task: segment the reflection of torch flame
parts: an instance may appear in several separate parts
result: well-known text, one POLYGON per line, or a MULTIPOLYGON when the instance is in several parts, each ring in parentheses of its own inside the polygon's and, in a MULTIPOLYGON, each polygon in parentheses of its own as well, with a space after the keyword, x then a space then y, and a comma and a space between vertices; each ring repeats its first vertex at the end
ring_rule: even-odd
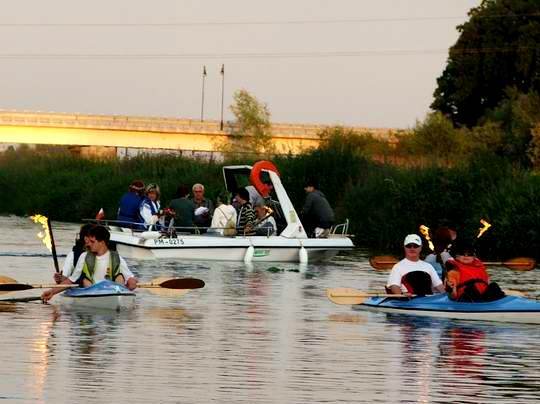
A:
POLYGON ((48 224, 48 220, 45 216, 38 214, 35 215, 30 217, 34 222, 34 223, 38 223, 42 225, 43 229, 43 231, 36 234, 42 240, 45 245, 49 250, 50 251, 52 251, 52 246, 49 229, 48 224))
POLYGON ((486 221, 487 220, 481 219, 480 222, 481 223, 483 227, 480 228, 478 233, 477 238, 480 238, 491 226, 491 224, 486 221))
POLYGON ((434 246, 431 240, 429 233, 429 229, 428 227, 424 225, 420 225, 419 230, 420 232, 425 238, 428 242, 428 245, 431 250, 434 251, 434 246))

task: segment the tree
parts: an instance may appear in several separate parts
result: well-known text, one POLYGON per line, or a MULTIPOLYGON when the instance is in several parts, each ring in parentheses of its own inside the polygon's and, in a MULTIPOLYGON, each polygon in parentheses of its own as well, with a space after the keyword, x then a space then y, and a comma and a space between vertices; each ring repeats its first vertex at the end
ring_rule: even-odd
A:
POLYGON ((474 126, 487 110, 495 108, 505 96, 505 92, 508 87, 515 87, 519 92, 540 91, 540 2, 528 0, 483 0, 480 6, 469 11, 470 20, 457 28, 461 35, 455 45, 450 48, 447 66, 438 80, 431 107, 449 116, 455 125, 474 126))
POLYGON ((226 152, 238 153, 261 154, 270 154, 275 153, 275 148, 272 142, 270 115, 266 104, 260 102, 245 90, 239 90, 233 95, 234 103, 230 108, 236 118, 229 141, 222 145, 221 149, 226 152))

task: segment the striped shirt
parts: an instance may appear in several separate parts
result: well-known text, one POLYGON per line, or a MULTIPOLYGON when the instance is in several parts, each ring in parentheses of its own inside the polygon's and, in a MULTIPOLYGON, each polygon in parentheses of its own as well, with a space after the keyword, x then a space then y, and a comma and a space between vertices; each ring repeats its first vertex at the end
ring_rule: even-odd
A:
POLYGON ((255 235, 254 225, 256 216, 251 204, 251 203, 247 202, 241 206, 238 214, 237 223, 237 228, 239 229, 239 233, 243 235, 247 225, 251 225, 251 230, 245 232, 246 235, 255 235))

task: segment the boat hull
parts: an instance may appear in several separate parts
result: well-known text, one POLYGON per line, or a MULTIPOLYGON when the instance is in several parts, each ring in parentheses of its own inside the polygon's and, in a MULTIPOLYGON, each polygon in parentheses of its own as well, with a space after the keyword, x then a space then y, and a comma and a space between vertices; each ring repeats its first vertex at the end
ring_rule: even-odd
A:
POLYGON ((67 290, 61 294, 55 299, 55 303, 68 308, 86 308, 104 310, 112 310, 117 311, 130 309, 134 307, 136 294, 125 287, 117 283, 106 280, 97 283, 87 288, 75 288, 67 290))
POLYGON ((293 239, 277 236, 229 237, 205 235, 188 235, 175 238, 153 238, 132 232, 111 232, 111 240, 116 242, 118 251, 123 257, 139 259, 154 259, 152 258, 215 261, 243 261, 250 246, 254 247, 252 262, 300 262, 300 249, 303 247, 307 253, 309 262, 316 262, 329 260, 341 251, 354 248, 352 241, 346 237, 338 237, 323 239, 293 239))
POLYGON ((371 298, 359 305, 353 305, 354 310, 365 310, 374 312, 443 318, 465 320, 491 321, 534 324, 540 324, 540 303, 535 301, 515 296, 508 296, 495 302, 473 303, 456 302, 449 299, 445 293, 439 295, 413 298, 408 300, 383 298, 371 298))

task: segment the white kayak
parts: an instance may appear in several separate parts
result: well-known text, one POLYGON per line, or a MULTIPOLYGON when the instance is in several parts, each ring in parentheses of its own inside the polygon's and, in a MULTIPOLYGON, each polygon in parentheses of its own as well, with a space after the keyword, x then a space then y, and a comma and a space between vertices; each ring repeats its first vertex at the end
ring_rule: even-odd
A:
POLYGON ((65 307, 76 308, 88 308, 120 311, 133 308, 135 304, 135 300, 136 294, 132 291, 122 285, 108 280, 104 280, 86 288, 72 288, 67 290, 54 298, 53 302, 65 307))

